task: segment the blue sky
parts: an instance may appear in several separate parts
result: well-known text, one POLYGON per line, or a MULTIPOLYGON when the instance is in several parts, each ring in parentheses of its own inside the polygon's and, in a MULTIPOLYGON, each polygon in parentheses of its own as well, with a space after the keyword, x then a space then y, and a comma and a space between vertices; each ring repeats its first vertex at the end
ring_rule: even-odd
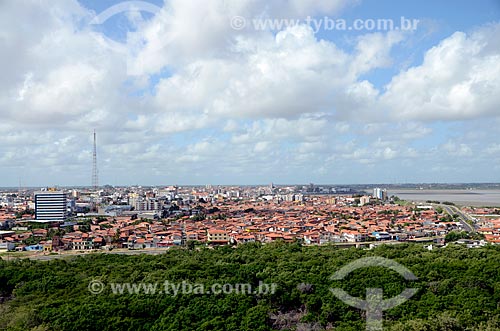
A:
POLYGON ((308 183, 500 182, 500 143, 496 130, 500 123, 500 2, 493 0, 467 1, 310 0, 294 1, 237 0, 233 1, 170 0, 140 1, 55 0, 50 2, 10 0, 0 3, 0 22, 4 36, 0 41, 3 74, 0 80, 0 110, 2 117, 0 143, 0 186, 34 186, 91 184, 92 130, 97 129, 100 183, 117 185, 308 183), (420 20, 415 31, 364 29, 357 31, 314 29, 302 22, 307 18, 345 20, 349 25, 356 20, 392 19, 397 27, 402 17, 420 20), (300 19, 302 23, 280 29, 257 30, 251 23, 257 19, 300 19), (246 26, 239 30, 230 25, 235 16, 245 19, 246 26), (99 25, 90 23, 105 12, 111 15, 99 25))

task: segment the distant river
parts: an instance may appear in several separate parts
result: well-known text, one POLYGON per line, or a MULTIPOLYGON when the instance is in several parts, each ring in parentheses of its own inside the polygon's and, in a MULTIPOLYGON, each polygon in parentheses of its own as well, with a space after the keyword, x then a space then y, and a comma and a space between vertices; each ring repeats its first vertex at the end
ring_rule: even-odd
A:
POLYGON ((444 190, 446 189, 438 190, 398 189, 394 190, 388 190, 388 196, 395 195, 404 200, 419 201, 417 202, 429 200, 444 202, 447 201, 461 205, 478 206, 500 206, 500 190, 444 190))

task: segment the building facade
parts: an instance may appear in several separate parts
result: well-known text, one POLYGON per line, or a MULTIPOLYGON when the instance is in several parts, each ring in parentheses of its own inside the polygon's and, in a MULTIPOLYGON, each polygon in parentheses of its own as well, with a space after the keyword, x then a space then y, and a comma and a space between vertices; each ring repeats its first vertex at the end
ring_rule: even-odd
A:
POLYGON ((61 191, 41 191, 39 192, 35 192, 35 219, 38 221, 65 221, 67 217, 67 198, 65 193, 61 191))
POLYGON ((373 191, 373 197, 380 200, 386 200, 387 198, 387 190, 385 189, 378 188, 374 188, 373 191))

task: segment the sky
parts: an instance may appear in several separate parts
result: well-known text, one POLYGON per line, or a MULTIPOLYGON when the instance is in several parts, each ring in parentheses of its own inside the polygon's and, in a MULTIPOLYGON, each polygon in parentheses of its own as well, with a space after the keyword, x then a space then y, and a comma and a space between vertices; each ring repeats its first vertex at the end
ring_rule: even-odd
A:
POLYGON ((500 0, 455 1, 343 0, 164 0, 146 1, 63 0, 2 0, 0 6, 0 186, 71 186, 92 185, 92 132, 97 131, 97 159, 100 185, 294 184, 305 183, 330 184, 464 182, 500 182, 500 10, 500 0), (391 19, 393 29, 373 26, 391 19))

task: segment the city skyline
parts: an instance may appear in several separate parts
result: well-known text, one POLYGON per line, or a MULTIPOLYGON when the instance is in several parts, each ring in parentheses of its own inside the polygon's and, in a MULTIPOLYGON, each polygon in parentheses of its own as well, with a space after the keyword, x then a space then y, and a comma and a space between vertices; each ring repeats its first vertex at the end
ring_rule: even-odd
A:
POLYGON ((0 330, 179 330, 248 331, 309 330, 500 330, 500 139, 500 0, 0 0, 0 330))
POLYGON ((247 185, 309 183, 341 185, 371 183, 500 183, 500 146, 496 129, 500 124, 500 5, 494 0, 472 2, 424 1, 417 5, 395 1, 280 1, 264 7, 265 1, 206 2, 188 1, 145 1, 139 2, 77 0, 51 2, 50 6, 34 1, 0 3, 2 77, 0 81, 0 187, 92 186, 93 129, 98 133, 97 164, 100 185, 247 185), (367 23, 390 19, 395 25, 392 29, 370 29, 367 23), (280 28, 263 27, 264 19, 287 20, 280 28), (365 27, 350 30, 338 24, 342 19, 349 25, 360 19, 365 27), (419 23, 408 30, 402 26, 414 21, 419 23))

